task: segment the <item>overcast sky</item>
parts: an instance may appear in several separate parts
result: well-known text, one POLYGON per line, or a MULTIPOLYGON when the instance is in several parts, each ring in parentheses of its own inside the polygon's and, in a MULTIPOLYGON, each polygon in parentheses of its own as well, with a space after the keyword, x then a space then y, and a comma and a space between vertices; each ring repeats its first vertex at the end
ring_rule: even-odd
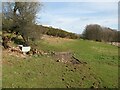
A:
POLYGON ((118 29, 118 2, 43 2, 43 6, 41 11, 37 14, 38 20, 37 18, 38 23, 47 26, 51 26, 56 28, 60 28, 71 32, 78 33, 82 33, 86 25, 91 24, 99 24, 103 26, 109 27, 114 29, 118 29))

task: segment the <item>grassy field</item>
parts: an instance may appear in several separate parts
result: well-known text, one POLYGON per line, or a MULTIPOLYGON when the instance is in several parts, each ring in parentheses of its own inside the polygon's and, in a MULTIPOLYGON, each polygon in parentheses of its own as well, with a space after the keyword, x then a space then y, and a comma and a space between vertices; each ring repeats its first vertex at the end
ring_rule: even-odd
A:
POLYGON ((33 47, 35 47, 39 50, 43 50, 47 52, 53 51, 58 52, 70 52, 74 53, 75 57, 77 57, 80 61, 84 61, 88 63, 86 64, 81 64, 75 65, 68 63, 56 62, 56 60, 51 56, 43 55, 45 56, 37 55, 30 56, 24 57, 17 56, 14 54, 10 53, 6 50, 3 50, 3 75, 2 79, 3 83, 2 83, 4 88, 33 88, 31 87, 38 88, 94 88, 117 88, 118 86, 118 48, 115 46, 109 45, 104 43, 91 41, 85 40, 78 40, 66 39, 51 37, 44 37, 44 39, 39 41, 35 42, 36 45, 33 47))

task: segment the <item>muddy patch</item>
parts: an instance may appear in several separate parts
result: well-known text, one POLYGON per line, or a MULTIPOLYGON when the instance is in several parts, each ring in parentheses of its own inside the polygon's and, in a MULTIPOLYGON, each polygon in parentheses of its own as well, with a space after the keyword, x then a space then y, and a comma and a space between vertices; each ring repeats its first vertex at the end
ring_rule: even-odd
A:
POLYGON ((73 53, 69 52, 57 52, 53 53, 53 55, 56 60, 56 62, 70 63, 75 64, 86 64, 88 63, 84 62, 81 60, 75 57, 73 53))

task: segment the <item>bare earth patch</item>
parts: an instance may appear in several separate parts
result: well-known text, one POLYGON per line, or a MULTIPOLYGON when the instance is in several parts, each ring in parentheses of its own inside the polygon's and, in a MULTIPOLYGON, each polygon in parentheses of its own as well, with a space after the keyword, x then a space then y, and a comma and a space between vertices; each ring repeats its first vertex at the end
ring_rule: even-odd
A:
POLYGON ((87 63, 82 61, 77 58, 70 52, 55 52, 53 55, 55 58, 57 62, 69 63, 76 64, 87 64, 87 63))

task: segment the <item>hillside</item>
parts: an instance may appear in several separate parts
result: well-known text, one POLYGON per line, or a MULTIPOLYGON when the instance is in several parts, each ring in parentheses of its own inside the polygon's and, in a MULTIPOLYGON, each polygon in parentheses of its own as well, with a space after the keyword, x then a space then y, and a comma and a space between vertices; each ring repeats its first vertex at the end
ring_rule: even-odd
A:
POLYGON ((54 28, 49 26, 49 27, 41 25, 37 25, 35 24, 36 29, 38 30, 37 33, 39 33, 39 32, 43 34, 54 36, 64 38, 77 39, 81 38, 80 37, 80 35, 72 32, 69 32, 65 30, 58 28, 54 28))
MULTIPOLYGON (((2 84, 4 88, 37 88, 87 88, 117 88, 118 86, 118 48, 114 46, 100 42, 91 41, 85 40, 79 39, 81 40, 68 39, 55 37, 51 37, 46 35, 41 40, 34 43, 34 47, 44 53, 43 55, 41 54, 37 54, 30 56, 21 54, 17 52, 13 52, 8 50, 3 50, 3 75, 2 79, 3 79, 2 84), (65 62, 65 61, 70 59, 70 54, 67 54, 68 57, 63 57, 62 55, 58 55, 58 56, 60 60, 61 56, 63 61, 58 61, 54 55, 44 54, 49 52, 49 53, 53 52, 54 53, 64 53, 62 52, 71 53, 78 61, 79 59, 79 63, 75 63, 65 62)), ((13 42, 10 42, 10 45, 15 47, 18 45, 13 42)))

